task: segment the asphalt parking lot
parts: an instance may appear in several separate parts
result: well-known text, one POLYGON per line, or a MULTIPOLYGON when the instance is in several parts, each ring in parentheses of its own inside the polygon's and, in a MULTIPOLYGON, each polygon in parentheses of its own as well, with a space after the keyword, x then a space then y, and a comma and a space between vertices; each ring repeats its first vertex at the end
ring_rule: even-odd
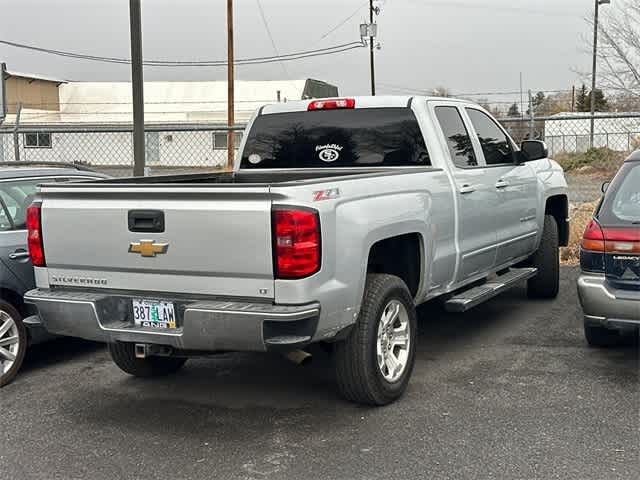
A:
POLYGON ((179 375, 163 379, 145 380, 130 378, 115 368, 103 346, 75 340, 61 340, 32 349, 21 377, 0 391, 0 478, 31 479, 113 479, 117 478, 226 479, 327 479, 418 478, 441 479, 481 478, 512 479, 640 479, 640 403, 638 346, 634 342, 609 350, 589 350, 583 340, 579 305, 575 293, 576 268, 562 268, 561 296, 554 302, 527 301, 523 290, 512 291, 464 315, 445 314, 436 304, 421 309, 417 363, 408 392, 397 404, 375 410, 350 404, 337 397, 327 357, 319 353, 310 366, 298 367, 275 355, 234 354, 190 361, 179 375))

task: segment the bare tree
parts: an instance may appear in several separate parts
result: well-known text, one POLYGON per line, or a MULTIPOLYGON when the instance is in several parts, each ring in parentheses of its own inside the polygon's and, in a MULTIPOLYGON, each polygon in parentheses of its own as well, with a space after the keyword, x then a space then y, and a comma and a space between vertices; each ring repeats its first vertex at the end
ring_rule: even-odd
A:
POLYGON ((625 0, 616 10, 606 14, 600 26, 600 35, 601 41, 598 51, 598 55, 600 62, 600 72, 598 76, 598 83, 602 88, 624 93, 629 96, 640 98, 640 2, 636 0, 625 0))

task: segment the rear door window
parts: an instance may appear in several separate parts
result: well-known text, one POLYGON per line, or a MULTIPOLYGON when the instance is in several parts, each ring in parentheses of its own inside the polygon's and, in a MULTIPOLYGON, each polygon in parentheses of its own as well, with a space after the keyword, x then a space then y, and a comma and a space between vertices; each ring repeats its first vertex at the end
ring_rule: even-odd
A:
POLYGON ((475 129, 484 154, 485 160, 487 165, 513 164, 515 160, 514 150, 511 142, 509 138, 491 117, 479 110, 467 108, 467 112, 475 129))
POLYGON ((20 180, 16 180, 0 182, 0 196, 2 207, 0 214, 0 230, 8 230, 13 229, 20 230, 26 228, 26 212, 27 208, 32 202, 36 194, 37 186, 43 183, 54 181, 56 182, 73 180, 75 178, 61 177, 42 177, 20 180))
POLYGON ((640 229, 640 163, 636 162, 630 162, 623 165, 621 169, 610 186, 598 213, 598 219, 602 225, 611 226, 628 226, 637 225, 640 229))
POLYGON ((431 161, 415 115, 410 108, 368 108, 270 114, 258 116, 250 129, 242 155, 241 168, 312 168, 335 167, 404 166, 430 166, 431 161))
POLYGON ((0 182, 0 196, 11 221, 14 229, 26 229, 26 210, 35 197, 37 185, 42 183, 47 179, 40 178, 6 182, 0 182))
POLYGON ((471 139, 461 117, 460 113, 456 107, 448 106, 434 108, 436 115, 446 139, 452 161, 457 167, 464 168, 474 167, 478 165, 471 139))

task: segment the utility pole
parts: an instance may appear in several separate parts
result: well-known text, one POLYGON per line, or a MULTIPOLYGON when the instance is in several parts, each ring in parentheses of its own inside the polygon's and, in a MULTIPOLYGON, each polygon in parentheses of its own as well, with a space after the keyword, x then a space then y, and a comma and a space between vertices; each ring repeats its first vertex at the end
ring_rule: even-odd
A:
POLYGON ((130 21, 131 55, 132 91, 133 109, 133 149, 134 157, 133 176, 144 176, 145 170, 145 146, 144 113, 143 74, 142 55, 141 7, 139 0, 130 0, 130 21))
MULTIPOLYGON (((376 95, 375 77, 375 69, 374 46, 374 37, 370 35, 369 39, 370 61, 370 67, 371 89, 371 95, 374 96, 376 95)), ((373 25, 374 21, 374 9, 373 0, 369 0, 370 25, 373 25)))
POLYGON ((17 106, 16 112, 16 116, 13 133, 14 151, 14 160, 18 163, 20 159, 19 132, 22 104, 20 101, 17 106))
POLYGON ((529 103, 529 139, 534 139, 535 135, 535 118, 534 105, 532 91, 528 89, 529 103))
POLYGON ((524 73, 520 72, 519 80, 520 84, 520 110, 521 118, 524 118, 524 102, 523 81, 523 74, 524 73))
POLYGON ((235 124, 234 105, 234 44, 233 21, 233 0, 227 0, 227 35, 228 65, 227 71, 228 75, 228 118, 227 122, 228 126, 228 135, 227 137, 228 149, 227 169, 233 169, 235 153, 235 136, 233 128, 235 124))
POLYGON ((594 146, 595 121, 596 99, 596 84, 597 62, 597 47, 598 39, 599 17, 599 6, 605 4, 610 4, 612 0, 595 0, 594 27, 593 54, 592 77, 592 85, 590 97, 591 103, 590 136, 590 147, 593 148, 594 146))

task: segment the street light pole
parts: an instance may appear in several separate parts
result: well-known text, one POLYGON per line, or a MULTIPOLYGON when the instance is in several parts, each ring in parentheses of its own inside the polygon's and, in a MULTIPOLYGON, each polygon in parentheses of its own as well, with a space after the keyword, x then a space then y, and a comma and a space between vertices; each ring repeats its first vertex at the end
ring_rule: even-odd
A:
POLYGON ((590 124, 590 148, 594 148, 595 119, 596 103, 596 87, 597 65, 597 49, 598 39, 599 17, 599 5, 610 4, 612 0, 595 0, 594 27, 593 54, 592 77, 592 86, 590 96, 590 111, 591 115, 590 124))
MULTIPOLYGON (((370 35, 369 39, 370 59, 370 67, 371 89, 371 95, 374 96, 376 95, 375 74, 375 69, 374 46, 374 37, 370 35)), ((370 25, 373 25, 374 17, 374 11, 373 0, 369 0, 370 25)))

